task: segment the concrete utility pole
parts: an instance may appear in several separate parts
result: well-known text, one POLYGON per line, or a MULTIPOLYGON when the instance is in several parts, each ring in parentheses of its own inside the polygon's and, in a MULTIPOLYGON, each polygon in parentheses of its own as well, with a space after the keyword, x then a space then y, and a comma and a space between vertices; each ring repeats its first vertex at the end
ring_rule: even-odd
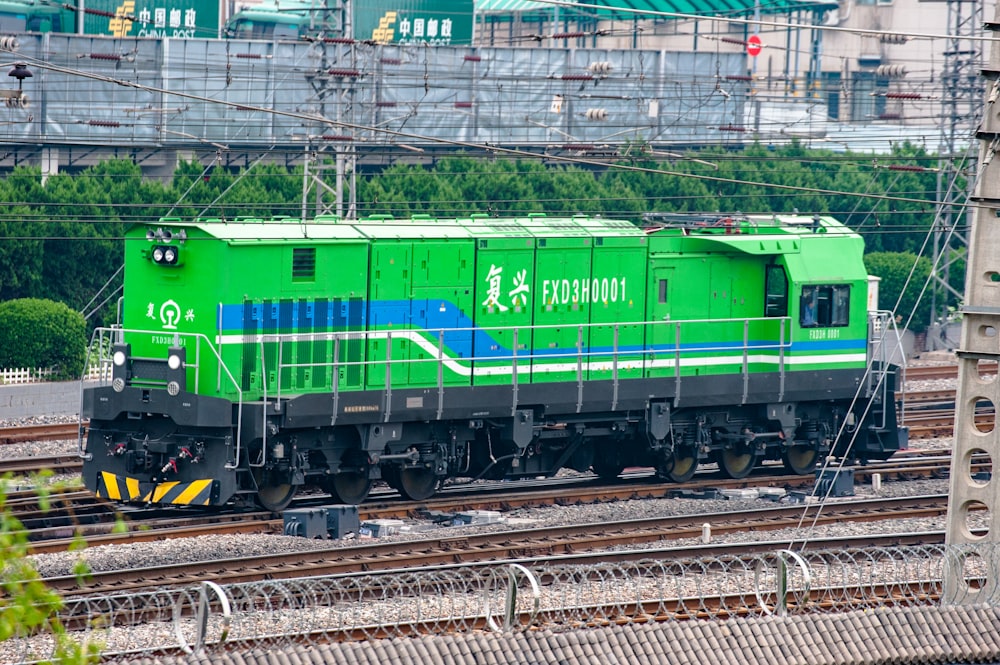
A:
MULTIPOLYGON (((979 174, 974 201, 976 206, 969 238, 969 251, 959 357, 958 389, 956 399, 955 434, 951 470, 946 542, 949 550, 944 572, 944 602, 974 604, 996 599, 1000 583, 1000 480, 992 468, 1000 457, 1000 428, 976 423, 976 404, 988 400, 996 407, 1000 402, 1000 378, 983 374, 985 367, 994 372, 992 364, 1000 358, 1000 225, 1000 160, 996 156, 1000 139, 1000 41, 991 41, 988 61, 983 70, 987 93, 979 133, 981 140, 978 165, 979 174), (988 533, 981 536, 972 533, 969 520, 973 510, 988 509, 988 533), (973 472, 973 456, 984 453, 988 456, 990 473, 981 475, 973 472), (984 578, 981 586, 969 586, 969 576, 984 578)), ((998 4, 995 18, 985 26, 995 40, 1000 30, 1000 8, 998 4)))

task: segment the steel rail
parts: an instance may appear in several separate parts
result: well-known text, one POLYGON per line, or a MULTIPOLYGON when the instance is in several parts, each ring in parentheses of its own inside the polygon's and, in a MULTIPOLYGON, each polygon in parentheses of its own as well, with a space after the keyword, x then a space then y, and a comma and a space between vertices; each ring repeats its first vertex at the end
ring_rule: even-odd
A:
MULTIPOLYGON (((353 546, 340 546, 296 552, 93 573, 81 582, 76 575, 47 578, 45 582, 68 597, 129 591, 196 583, 207 578, 219 583, 241 583, 261 580, 378 571, 485 561, 562 558, 603 549, 703 537, 703 526, 710 523, 713 534, 767 531, 813 525, 943 516, 947 510, 947 495, 867 499, 859 501, 828 502, 818 505, 788 506, 720 513, 662 516, 612 523, 564 525, 502 532, 454 534, 394 542, 368 540, 353 546)), ((650 556, 645 548, 634 555, 620 550, 616 553, 625 557, 650 556)), ((722 545, 708 545, 709 552, 722 545)))

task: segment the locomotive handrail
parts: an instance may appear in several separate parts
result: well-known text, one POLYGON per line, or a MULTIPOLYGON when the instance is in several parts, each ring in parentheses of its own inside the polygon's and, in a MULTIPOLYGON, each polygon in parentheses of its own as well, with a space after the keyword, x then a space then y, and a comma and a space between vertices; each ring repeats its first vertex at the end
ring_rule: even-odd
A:
POLYGON ((681 391, 681 329, 682 322, 675 321, 675 361, 674 365, 675 381, 675 391, 673 403, 673 407, 677 409, 680 403, 681 391))
POLYGON ((791 321, 787 317, 780 320, 779 329, 779 389, 778 402, 784 401, 785 384, 786 376, 784 351, 785 353, 785 341, 786 325, 791 321))
POLYGON ((747 401, 749 393, 749 355, 748 351, 749 339, 749 321, 744 320, 743 325, 743 361, 742 365, 743 383, 743 393, 741 399, 741 405, 745 405, 747 401))
MULTIPOLYGON (((538 326, 478 327, 462 327, 431 329, 414 328, 410 329, 299 333, 271 333, 254 336, 260 340, 271 343, 330 341, 337 339, 361 338, 369 340, 410 331, 438 336, 449 333, 476 332, 494 332, 508 330, 515 334, 518 330, 529 329, 535 331, 547 328, 566 328, 564 324, 538 326)), ((610 327, 614 330, 627 325, 654 325, 707 323, 712 324, 753 322, 758 321, 774 321, 779 325, 780 338, 775 342, 750 345, 748 338, 744 341, 747 352, 751 348, 759 350, 777 350, 783 353, 792 346, 792 342, 784 340, 784 328, 787 318, 781 319, 771 318, 741 319, 699 319, 658 322, 599 323, 577 324, 577 329, 604 327, 610 327)), ((527 356, 513 351, 506 355, 492 355, 466 356, 461 359, 468 361, 493 361, 533 359, 574 358, 581 354, 585 357, 659 353, 662 349, 656 348, 621 350, 614 347, 610 350, 577 352, 574 345, 574 351, 534 353, 527 356)), ((284 369, 330 366, 334 363, 314 362, 301 363, 295 362, 282 362, 279 366, 284 369)), ((345 361, 336 364, 342 366, 358 366, 385 363, 385 357, 371 360, 345 361)), ((413 359, 403 358, 398 359, 388 358, 395 364, 438 362, 437 353, 432 358, 413 359)), ((691 346, 681 349, 682 353, 716 350, 715 346, 704 346, 691 346)), ((669 346, 674 351, 675 343, 669 346)), ((444 354, 445 359, 452 357, 444 354)))
MULTIPOLYGON (((248 467, 262 468, 266 465, 267 449, 267 389, 268 383, 267 379, 265 346, 262 339, 260 346, 261 379, 262 401, 264 408, 261 409, 261 442, 260 462, 256 463, 251 460, 248 451, 248 459, 247 463, 248 467)), ((276 404, 276 409, 280 409, 280 373, 278 379, 278 391, 279 395, 276 404)), ((281 343, 279 339, 278 344, 278 354, 280 359, 281 351, 281 343)))
MULTIPOLYGON (((239 461, 242 419, 243 391, 223 359, 219 350, 205 334, 172 331, 169 336, 175 340, 175 344, 180 344, 180 339, 194 339, 194 362, 185 362, 184 366, 185 370, 189 368, 194 370, 194 385, 199 386, 201 363, 201 348, 203 341, 218 363, 220 372, 224 371, 233 387, 238 407, 236 439, 233 462, 225 464, 227 469, 237 469, 239 461)), ((112 345, 125 339, 125 335, 165 335, 163 330, 129 329, 118 327, 99 327, 94 329, 88 351, 86 368, 90 366, 90 356, 94 348, 101 350, 102 356, 97 360, 100 367, 98 386, 107 385, 111 374, 112 357, 103 355, 106 338, 112 345)), ((84 449, 82 429, 78 439, 78 455, 84 459, 90 459, 84 449)), ((166 362, 166 358, 161 359, 141 356, 135 356, 129 360, 145 360, 166 362)), ((220 395, 224 393, 219 385, 216 390, 220 395)))
MULTIPOLYGON (((594 369, 594 359, 608 359, 612 385, 612 409, 617 405, 623 356, 632 356, 646 369, 652 357, 665 350, 661 344, 645 342, 641 348, 622 350, 621 327, 673 326, 675 338, 668 348, 673 358, 675 385, 674 406, 678 405, 681 393, 683 356, 715 350, 717 346, 698 344, 682 346, 682 331, 685 326, 704 324, 721 327, 727 324, 741 324, 743 329, 740 351, 742 355, 739 361, 743 378, 743 402, 748 399, 750 350, 777 352, 777 371, 779 375, 779 394, 783 397, 787 357, 786 353, 795 343, 786 336, 790 319, 786 317, 746 317, 748 318, 585 323, 577 324, 577 343, 573 349, 525 353, 519 349, 518 333, 525 330, 536 332, 548 329, 566 329, 566 325, 553 324, 522 326, 466 327, 427 329, 407 329, 296 333, 270 333, 255 336, 261 347, 261 371, 263 378, 269 374, 264 349, 267 344, 276 344, 275 369, 277 378, 274 396, 279 410, 288 388, 282 379, 285 370, 325 368, 331 370, 329 389, 333 392, 334 409, 331 425, 336 422, 340 398, 339 370, 344 368, 384 366, 384 407, 382 417, 387 423, 391 416, 394 367, 436 363, 436 381, 432 388, 436 388, 438 418, 443 411, 446 366, 459 360, 469 364, 470 380, 474 377, 473 365, 482 362, 496 363, 506 361, 510 362, 512 415, 517 411, 520 371, 531 371, 535 362, 573 358, 575 364, 578 409, 582 409, 585 371, 594 369), (493 335, 509 331, 511 337, 510 352, 498 355, 473 355, 462 357, 448 354, 445 349, 445 335, 466 336, 480 334, 493 335), (285 361, 287 343, 333 342, 334 354, 326 360, 302 362, 285 361), (386 343, 385 356, 355 360, 340 360, 341 340, 360 340, 367 342, 383 338, 386 343), (413 342, 437 335, 436 345, 432 348, 423 347, 429 358, 392 358, 392 341, 410 335, 413 342), (612 333, 611 349, 594 350, 583 346, 584 331, 609 328, 612 333), (759 321, 774 324, 778 339, 751 343, 751 325, 759 321)), ((641 338, 649 340, 647 331, 641 338)))
MULTIPOLYGON (((906 353, 902 348, 902 341, 892 312, 881 310, 869 312, 868 366, 870 370, 866 373, 867 381, 867 393, 869 397, 877 395, 883 405, 890 405, 896 397, 889 394, 889 383, 885 379, 887 373, 893 370, 893 361, 897 356, 905 368, 906 353), (891 334, 895 339, 895 344, 887 347, 886 341, 891 334), (871 369, 878 365, 878 370, 871 369)), ((881 412, 882 421, 878 426, 885 429, 889 409, 883 408, 881 412)), ((905 386, 900 387, 905 391, 905 386)))

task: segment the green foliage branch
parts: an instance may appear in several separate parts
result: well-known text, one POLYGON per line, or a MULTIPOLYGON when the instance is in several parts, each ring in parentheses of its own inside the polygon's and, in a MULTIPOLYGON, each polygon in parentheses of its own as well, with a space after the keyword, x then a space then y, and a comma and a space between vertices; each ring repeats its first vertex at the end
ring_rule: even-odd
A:
MULTIPOLYGON (((8 504, 7 477, 0 479, 0 642, 16 639, 23 639, 44 633, 51 635, 53 645, 51 659, 39 661, 45 665, 89 665, 100 661, 100 643, 75 640, 58 618, 57 614, 64 604, 59 594, 46 586, 29 558, 30 546, 27 533, 22 524, 12 513, 8 504)), ((50 509, 50 499, 43 477, 36 479, 41 510, 50 509)), ((77 568, 77 574, 83 573, 82 569, 77 568)))

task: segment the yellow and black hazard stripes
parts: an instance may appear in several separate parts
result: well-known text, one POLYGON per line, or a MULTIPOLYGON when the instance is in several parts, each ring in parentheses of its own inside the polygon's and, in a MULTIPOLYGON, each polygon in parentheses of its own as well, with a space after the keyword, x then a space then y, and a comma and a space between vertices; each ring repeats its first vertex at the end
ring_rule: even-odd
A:
POLYGON ((199 479, 188 482, 170 482, 154 484, 148 483, 140 483, 138 479, 120 476, 104 471, 98 478, 97 496, 117 501, 172 504, 177 505, 210 505, 212 497, 213 479, 199 479))
POLYGON ((137 500, 140 494, 140 484, 137 478, 120 477, 106 471, 102 471, 98 479, 98 487, 96 493, 98 497, 107 498, 118 501, 133 501, 137 500))
POLYGON ((209 505, 211 497, 212 479, 201 479, 185 483, 177 482, 159 483, 143 500, 154 503, 166 503, 180 505, 209 505))

